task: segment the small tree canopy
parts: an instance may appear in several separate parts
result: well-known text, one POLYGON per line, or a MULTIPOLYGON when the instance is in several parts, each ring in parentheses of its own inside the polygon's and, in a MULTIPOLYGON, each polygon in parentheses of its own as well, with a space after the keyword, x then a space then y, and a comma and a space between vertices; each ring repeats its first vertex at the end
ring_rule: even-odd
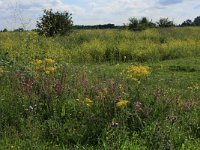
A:
POLYGON ((139 20, 138 19, 133 17, 134 18, 130 18, 129 21, 128 27, 130 30, 137 31, 145 30, 147 28, 155 27, 156 26, 153 22, 149 21, 146 17, 144 17, 139 20))
POLYGON ((17 28, 19 29, 15 29, 14 32, 21 32, 26 31, 22 28, 17 28))
POLYGON ((192 20, 188 19, 182 23, 181 26, 189 26, 193 25, 193 24, 192 20))
POLYGON ((130 18, 129 21, 128 28, 131 30, 135 30, 133 31, 137 30, 138 26, 139 26, 139 22, 138 19, 133 17, 134 18, 130 18))
POLYGON ((197 16, 194 20, 193 22, 195 24, 193 25, 200 26, 200 16, 197 16))
POLYGON ((65 35, 69 33, 72 29, 73 23, 72 18, 70 13, 66 11, 62 12, 58 12, 58 11, 54 13, 52 10, 52 9, 47 10, 47 9, 44 10, 44 14, 40 19, 40 21, 37 21, 37 29, 40 35, 44 35, 50 37, 57 35, 65 35))
POLYGON ((161 18, 157 23, 159 27, 170 27, 175 26, 174 22, 169 20, 168 18, 161 18))
POLYGON ((2 32, 8 32, 8 31, 5 27, 2 32))

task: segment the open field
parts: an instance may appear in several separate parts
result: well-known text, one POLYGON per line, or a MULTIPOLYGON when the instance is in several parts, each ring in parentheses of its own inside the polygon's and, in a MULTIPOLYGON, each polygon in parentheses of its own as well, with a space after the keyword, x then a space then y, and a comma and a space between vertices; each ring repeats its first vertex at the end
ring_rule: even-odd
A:
POLYGON ((74 31, 69 37, 61 37, 49 38, 41 37, 33 32, 12 32, 0 33, 0 131, 0 149, 74 149, 115 150, 119 149, 130 150, 180 150, 199 150, 200 144, 200 28, 196 27, 186 27, 184 28, 150 29, 140 32, 132 32, 125 30, 80 30, 74 31))

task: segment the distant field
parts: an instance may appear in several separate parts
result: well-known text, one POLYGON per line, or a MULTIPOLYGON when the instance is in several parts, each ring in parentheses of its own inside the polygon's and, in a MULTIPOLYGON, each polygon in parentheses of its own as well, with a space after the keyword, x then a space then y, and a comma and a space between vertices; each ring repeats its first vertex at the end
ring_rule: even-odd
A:
POLYGON ((199 150, 200 144, 200 28, 195 27, 179 28, 151 29, 140 32, 132 32, 125 30, 75 30, 70 36, 50 38, 41 37, 33 32, 12 32, 0 33, 0 149, 60 149, 121 150, 199 150))
POLYGON ((99 63, 104 62, 119 62, 136 61, 140 62, 165 60, 172 59, 189 57, 194 56, 199 56, 200 46, 200 28, 196 27, 186 27, 184 28, 153 29, 147 30, 143 32, 132 32, 125 30, 84 30, 74 31, 74 33, 67 37, 47 38, 39 37, 36 33, 30 32, 26 33, 0 33, 0 45, 1 55, 8 52, 10 57, 15 61, 26 63, 30 61, 36 57, 42 57, 47 56, 52 57, 58 61, 71 62, 78 62, 82 63, 95 62, 99 63))

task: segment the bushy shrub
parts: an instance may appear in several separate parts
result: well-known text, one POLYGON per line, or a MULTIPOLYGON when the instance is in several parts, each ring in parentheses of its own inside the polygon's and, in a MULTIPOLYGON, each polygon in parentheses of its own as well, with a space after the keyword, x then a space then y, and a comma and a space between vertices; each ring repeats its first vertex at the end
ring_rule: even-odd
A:
POLYGON ((151 21, 150 21, 145 17, 141 18, 140 20, 136 18, 132 17, 134 18, 130 18, 129 21, 128 28, 131 30, 136 31, 140 31, 144 30, 148 28, 155 27, 156 25, 151 21))
POLYGON ((193 22, 194 25, 199 26, 200 26, 200 16, 199 16, 195 18, 193 22))
POLYGON ((58 11, 54 13, 52 10, 52 9, 47 10, 47 9, 44 10, 44 14, 40 20, 41 21, 37 21, 37 27, 40 35, 44 35, 49 37, 57 35, 65 35, 69 33, 72 29, 72 27, 73 23, 72 18, 70 13, 66 11, 64 12, 58 12, 58 11))
POLYGON ((175 26, 174 22, 169 20, 168 18, 161 18, 157 23, 159 27, 171 27, 175 26))

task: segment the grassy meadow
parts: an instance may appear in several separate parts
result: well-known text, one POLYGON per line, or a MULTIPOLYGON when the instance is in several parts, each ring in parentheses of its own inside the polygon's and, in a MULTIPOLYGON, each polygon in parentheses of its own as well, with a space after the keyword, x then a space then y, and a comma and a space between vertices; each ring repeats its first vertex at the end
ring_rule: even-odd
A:
POLYGON ((34 32, 10 32, 0 33, 0 149, 20 149, 28 150, 41 149, 48 150, 53 149, 57 150, 61 149, 116 150, 198 150, 200 146, 200 27, 187 27, 177 28, 154 29, 150 29, 140 32, 133 32, 126 30, 75 30, 70 36, 49 38, 39 36, 34 32))

